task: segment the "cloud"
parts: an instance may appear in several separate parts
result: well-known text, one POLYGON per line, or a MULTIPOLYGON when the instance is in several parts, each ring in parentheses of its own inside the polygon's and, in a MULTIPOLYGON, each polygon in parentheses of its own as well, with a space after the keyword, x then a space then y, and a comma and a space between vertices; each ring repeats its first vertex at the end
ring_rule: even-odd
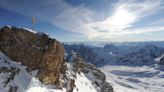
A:
POLYGON ((88 24, 93 21, 95 21, 91 18, 94 16, 94 13, 91 11, 87 9, 83 6, 77 6, 79 7, 71 8, 65 10, 57 16, 55 16, 52 22, 55 25, 63 29, 74 32, 80 33, 85 35, 90 38, 97 36, 98 33, 94 30, 88 25, 86 24, 88 24))
POLYGON ((149 24, 149 26, 159 25, 163 25, 164 23, 164 18, 162 18, 160 19, 155 21, 149 24))
MULTIPOLYGON (((140 2, 128 1, 124 2, 120 1, 116 6, 116 9, 112 16, 110 16, 106 19, 103 21, 97 22, 93 22, 95 23, 89 24, 94 28, 95 28, 99 30, 106 30, 108 31, 101 36, 104 38, 109 38, 116 37, 122 35, 129 35, 142 33, 149 32, 151 31, 144 30, 148 28, 131 29, 134 23, 138 22, 141 19, 154 13, 161 9, 161 1, 159 0, 148 0, 146 1, 140 2)), ((153 29, 153 31, 158 31, 157 29, 153 29)))
POLYGON ((2 7, 10 11, 23 14, 30 17, 35 16, 39 19, 42 20, 46 21, 64 30, 73 32, 80 33, 87 36, 88 38, 92 38, 98 36, 96 35, 100 34, 87 25, 89 23, 94 21, 92 17, 94 17, 94 12, 91 10, 84 7, 83 5, 77 6, 76 7, 71 5, 65 1, 63 0, 1 0, 0 3, 0 7, 2 7))
POLYGON ((0 7, 2 7, 10 11, 20 13, 31 17, 35 15, 38 19, 46 21, 64 30, 78 33, 82 34, 86 36, 90 39, 99 38, 113 38, 125 35, 132 35, 145 33, 155 31, 159 31, 163 30, 163 27, 161 26, 148 27, 135 29, 132 28, 134 23, 138 22, 145 17, 149 16, 159 11, 162 7, 162 1, 160 0, 146 0, 142 1, 134 0, 121 0, 117 3, 115 5, 113 14, 106 14, 111 16, 109 16, 99 21, 95 18, 100 16, 99 11, 94 10, 94 11, 89 8, 85 7, 83 4, 78 6, 74 6, 70 4, 63 0, 1 0, 0 3, 0 7))

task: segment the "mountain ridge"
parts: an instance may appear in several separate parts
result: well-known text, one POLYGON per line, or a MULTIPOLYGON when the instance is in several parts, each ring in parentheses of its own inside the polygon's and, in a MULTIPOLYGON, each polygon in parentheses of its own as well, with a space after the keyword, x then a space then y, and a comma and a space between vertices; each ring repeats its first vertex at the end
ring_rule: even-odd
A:
POLYGON ((67 62, 64 58, 64 48, 62 44, 54 39, 49 38, 46 34, 42 33, 43 34, 37 34, 37 33, 27 29, 9 26, 6 26, 0 29, 0 52, 1 50, 0 57, 0 87, 3 91, 4 92, 82 92, 86 91, 95 92, 113 92, 113 88, 110 84, 106 82, 106 78, 105 76, 102 72, 92 65, 85 64, 83 60, 78 57, 71 56, 72 60, 72 62, 67 62), (97 76, 102 76, 100 77, 95 77, 97 76), (84 67, 79 67, 82 66, 84 67))

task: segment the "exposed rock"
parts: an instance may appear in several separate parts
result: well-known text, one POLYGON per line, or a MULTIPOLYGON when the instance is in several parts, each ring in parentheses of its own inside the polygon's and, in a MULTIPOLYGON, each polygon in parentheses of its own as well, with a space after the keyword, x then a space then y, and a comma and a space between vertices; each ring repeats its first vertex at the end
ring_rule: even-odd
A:
POLYGON ((113 92, 114 91, 112 86, 110 84, 106 82, 105 81, 102 85, 102 89, 101 92, 113 92))
POLYGON ((83 72, 87 77, 88 75, 87 79, 88 77, 93 83, 93 85, 97 85, 95 86, 100 88, 100 92, 113 92, 113 90, 112 86, 108 83, 106 82, 106 78, 105 74, 95 67, 94 65, 85 63, 79 56, 80 55, 78 55, 74 52, 72 56, 73 60, 74 61, 69 61, 74 63, 73 65, 75 73, 78 73, 83 72), (91 76, 92 74, 92 78, 91 76))
POLYGON ((63 63, 64 51, 63 45, 54 39, 49 38, 46 34, 39 34, 33 33, 29 31, 22 28, 13 27, 9 27, 5 26, 0 31, 0 50, 12 59, 17 62, 19 62, 23 64, 24 65, 28 66, 29 70, 39 69, 38 77, 40 81, 44 83, 45 84, 58 84, 59 82, 60 73, 61 67, 63 63))
POLYGON ((18 88, 16 87, 10 87, 9 92, 17 92, 18 88))
POLYGON ((67 70, 67 68, 66 61, 64 61, 60 69, 60 73, 65 75, 67 70))
POLYGON ((162 57, 160 61, 159 64, 164 65, 164 57, 163 58, 162 57))
POLYGON ((4 87, 7 86, 10 81, 14 79, 15 75, 19 73, 19 69, 18 69, 11 67, 10 69, 5 67, 1 67, 3 68, 2 71, 3 72, 10 73, 9 77, 5 79, 7 80, 4 82, 4 87))
POLYGON ((73 79, 69 79, 69 81, 67 87, 67 92, 73 92, 73 90, 75 86, 75 80, 73 79))
MULTIPOLYGON (((63 45, 54 39, 49 38, 46 34, 40 33, 39 34, 31 32, 28 30, 21 28, 14 27, 10 27, 4 26, 0 31, 0 52, 2 52, 6 55, 13 59, 9 62, 5 61, 9 59, 2 59, 1 61, 4 67, 0 67, 0 73, 2 76, 4 72, 10 72, 5 75, 3 75, 7 78, 3 81, 7 84, 4 84, 4 88, 8 88, 9 92, 15 92, 20 91, 22 87, 20 85, 14 84, 19 77, 14 75, 22 75, 21 78, 26 80, 28 77, 28 81, 35 76, 30 75, 35 71, 32 70, 39 70, 39 72, 36 71, 35 75, 42 83, 54 85, 61 90, 65 87, 67 92, 72 92, 75 90, 79 90, 79 88, 75 86, 77 81, 76 79, 80 78, 76 75, 83 74, 84 74, 83 78, 87 78, 86 79, 91 81, 90 84, 93 85, 94 89, 98 92, 113 92, 113 88, 106 82, 106 78, 104 74, 98 69, 93 65, 89 64, 86 64, 80 57, 75 54, 72 58, 72 63, 68 62, 66 63, 64 60, 64 50, 63 45), (13 63, 16 63, 15 67, 10 66, 10 65, 11 61, 13 63), (21 65, 22 64, 27 67, 27 69, 21 65), (5 66, 5 64, 7 65, 9 66, 5 66)), ((88 51, 90 52, 91 51, 87 49, 85 53, 88 51)), ((20 82, 20 84, 24 85, 24 83, 20 82)), ((99 62, 99 59, 95 59, 98 60, 95 62, 99 62)), ((23 90, 26 90, 26 86, 25 89, 23 90)), ((65 59, 68 60, 70 59, 65 59)))
POLYGON ((163 53, 160 57, 156 58, 155 59, 156 62, 161 65, 164 65, 164 55, 163 53))
POLYGON ((98 69, 94 66, 90 64, 87 64, 80 60, 75 62, 75 67, 76 67, 78 71, 82 71, 83 73, 88 74, 90 73, 94 75, 92 76, 94 76, 96 80, 93 81, 92 79, 93 83, 94 83, 99 87, 101 88, 101 92, 113 92, 113 89, 111 85, 108 85, 110 84, 106 82, 106 77, 104 73, 103 73, 98 69))

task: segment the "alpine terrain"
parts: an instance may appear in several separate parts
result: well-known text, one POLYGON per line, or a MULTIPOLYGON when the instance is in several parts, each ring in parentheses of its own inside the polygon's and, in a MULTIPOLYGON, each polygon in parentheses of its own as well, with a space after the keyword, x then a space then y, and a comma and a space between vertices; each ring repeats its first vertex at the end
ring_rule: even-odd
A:
POLYGON ((50 38, 49 38, 47 34, 41 32, 37 32, 29 29, 9 26, 5 26, 0 29, 0 92, 113 92, 113 89, 111 85, 107 82, 106 81, 106 75, 93 65, 85 63, 81 57, 75 52, 73 52, 67 55, 64 54, 64 48, 62 44, 58 41, 54 39, 50 38))
POLYGON ((113 87, 115 92, 164 92, 164 42, 162 41, 156 42, 133 42, 123 43, 125 42, 119 43, 92 43, 94 42, 88 43, 65 43, 65 47, 68 54, 69 52, 76 51, 84 60, 84 62, 91 63, 95 65, 105 73, 107 78, 107 82, 111 83, 113 87))

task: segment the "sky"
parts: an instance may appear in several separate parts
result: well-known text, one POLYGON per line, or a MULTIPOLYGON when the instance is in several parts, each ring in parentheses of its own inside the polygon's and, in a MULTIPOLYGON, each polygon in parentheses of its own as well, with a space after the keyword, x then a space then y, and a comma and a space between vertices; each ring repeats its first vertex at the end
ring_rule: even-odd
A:
POLYGON ((115 42, 123 42, 127 41, 131 42, 140 41, 164 41, 164 0, 0 0, 0 26, 8 25, 28 28, 32 28, 32 17, 36 16, 35 30, 47 33, 51 37, 63 42, 83 42, 87 41, 92 42, 92 41, 115 42))

